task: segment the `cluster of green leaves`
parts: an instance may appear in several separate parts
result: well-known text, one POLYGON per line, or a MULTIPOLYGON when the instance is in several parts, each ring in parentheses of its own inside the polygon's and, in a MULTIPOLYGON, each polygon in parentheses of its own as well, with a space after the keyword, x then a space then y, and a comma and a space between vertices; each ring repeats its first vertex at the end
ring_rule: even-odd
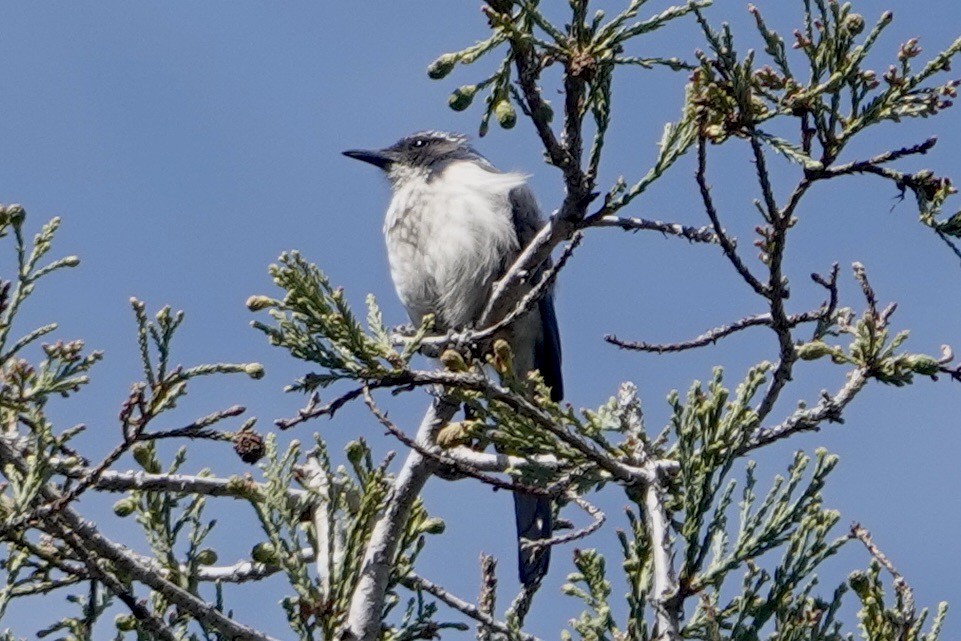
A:
POLYGON ((719 144, 731 136, 755 138, 802 167, 811 181, 848 173, 867 172, 892 180, 902 191, 910 188, 917 198, 922 222, 944 235, 958 236, 961 214, 941 222, 937 218, 947 197, 956 191, 949 180, 925 169, 910 175, 881 166, 909 153, 923 153, 934 141, 919 145, 917 149, 882 154, 873 160, 832 168, 852 138, 875 125, 905 118, 934 116, 952 105, 960 80, 942 78, 961 49, 961 37, 916 70, 912 61, 922 53, 915 38, 901 45, 895 63, 883 75, 868 67, 869 56, 894 15, 886 11, 866 33, 866 19, 852 10, 851 4, 828 0, 804 0, 804 26, 795 32, 793 47, 803 55, 800 62, 790 56, 783 37, 766 23, 758 7, 750 6, 770 64, 757 65, 753 51, 739 58, 729 26, 714 30, 699 10, 695 11, 712 53, 699 53, 699 64, 692 77, 689 105, 699 125, 700 134, 719 144), (777 117, 799 122, 800 138, 791 142, 764 130, 777 117))
MULTIPOLYGON (((197 494, 134 490, 114 504, 114 513, 121 517, 134 515, 151 550, 154 567, 160 568, 167 579, 182 588, 199 597, 206 599, 200 592, 201 585, 197 579, 197 569, 203 565, 214 565, 218 559, 214 549, 202 545, 216 524, 215 519, 205 520, 203 513, 207 503, 205 495, 197 494)), ((165 470, 158 456, 155 442, 136 445, 133 450, 134 461, 148 474, 175 474, 181 471, 187 457, 187 448, 180 447, 165 470)), ((193 621, 190 615, 176 607, 157 592, 151 594, 151 610, 165 620, 179 638, 188 638, 188 631, 193 621)), ((134 615, 122 615, 117 618, 116 626, 121 633, 136 631, 138 626, 134 615)), ((210 476, 210 471, 202 470, 197 476, 202 478, 210 476)), ((221 598, 218 585, 217 602, 221 598)))
POLYGON ((910 61, 921 53, 916 40, 903 44, 898 54, 899 68, 892 66, 883 77, 884 87, 874 71, 866 67, 866 60, 884 29, 893 19, 892 12, 885 12, 864 37, 865 19, 852 11, 851 4, 820 0, 805 0, 804 29, 796 31, 794 47, 804 55, 806 79, 794 73, 783 37, 767 25, 757 7, 750 7, 772 63, 756 69, 753 52, 739 60, 732 32, 726 25, 717 33, 698 10, 697 15, 715 57, 702 54, 693 78, 697 105, 703 107, 703 132, 718 143, 732 135, 745 135, 758 126, 778 116, 808 118, 811 128, 808 132, 819 144, 822 155, 815 160, 807 150, 774 147, 793 158, 813 170, 834 162, 851 138, 866 128, 882 122, 901 118, 933 115, 949 106, 958 82, 952 80, 933 85, 925 84, 938 74, 948 70, 950 61, 961 49, 961 38, 914 73, 910 61))
MULTIPOLYGON (((375 464, 370 449, 363 440, 352 441, 346 448, 348 466, 333 467, 324 443, 318 438, 314 448, 305 455, 296 440, 283 452, 279 452, 274 435, 267 435, 266 454, 262 467, 266 483, 261 486, 240 488, 244 480, 235 481, 255 512, 268 539, 253 547, 252 558, 263 566, 280 568, 295 593, 280 599, 292 628, 301 639, 339 639, 346 621, 352 596, 360 576, 365 549, 391 486, 387 468, 391 457, 375 464), (290 487, 299 484, 307 491, 292 496, 290 487), (317 558, 312 560, 303 553, 313 549, 317 558)), ((402 601, 397 590, 426 544, 426 535, 443 533, 443 521, 429 516, 419 499, 413 507, 402 533, 391 571, 385 617, 402 601)), ((429 624, 440 629, 451 625, 435 622, 436 606, 417 593, 408 601, 404 614, 397 624, 385 628, 384 634, 393 639, 421 638, 413 633, 429 624)))
MULTIPOLYGON (((36 345, 58 327, 53 323, 29 331, 16 340, 11 338, 20 311, 43 277, 80 262, 73 256, 43 264, 51 250, 60 219, 44 224, 29 244, 25 230, 26 214, 19 205, 0 206, 0 238, 11 238, 16 270, 13 279, 0 281, 0 411, 6 455, 0 497, 0 516, 5 553, 0 560, 4 573, 0 596, 0 617, 13 599, 66 592, 66 600, 80 609, 78 616, 64 615, 57 622, 37 632, 41 637, 59 633, 70 639, 91 638, 93 626, 117 601, 104 583, 83 573, 85 556, 55 534, 62 530, 56 513, 72 507, 78 497, 95 485, 101 474, 133 448, 134 460, 149 474, 172 474, 183 467, 187 451, 181 448, 165 470, 154 446, 156 439, 180 437, 230 440, 231 433, 212 429, 213 425, 244 411, 240 406, 205 416, 180 429, 148 432, 148 424, 174 407, 187 392, 188 380, 215 374, 243 373, 253 378, 262 378, 263 368, 257 363, 236 364, 218 363, 185 368, 171 363, 171 343, 184 315, 165 306, 152 320, 147 317, 144 304, 132 299, 145 381, 134 385, 119 414, 120 444, 101 462, 92 468, 70 447, 83 426, 60 429, 48 418, 47 407, 52 398, 70 398, 88 382, 88 372, 102 357, 100 352, 86 353, 82 341, 59 341, 36 345), (29 349, 39 347, 32 361, 29 349)), ((153 554, 148 565, 171 583, 199 596, 198 568, 216 563, 216 553, 202 544, 215 523, 203 520, 204 496, 179 492, 135 491, 115 504, 117 516, 135 514, 153 554)), ((157 593, 150 593, 148 610, 164 618, 176 638, 196 638, 197 627, 189 615, 157 593)), ((121 614, 115 619, 119 638, 128 632, 147 634, 136 617, 121 614)), ((136 589, 129 576, 112 572, 111 579, 135 595, 136 589)), ((218 588, 214 603, 221 602, 218 588)))
POLYGON ((25 436, 34 455, 27 473, 10 468, 8 479, 9 484, 2 507, 2 517, 8 518, 26 511, 36 500, 40 489, 54 473, 50 463, 52 457, 63 453, 68 443, 82 428, 73 428, 56 434, 46 417, 45 406, 51 396, 68 397, 88 382, 87 372, 103 357, 100 352, 83 353, 83 341, 58 342, 41 346, 45 357, 36 365, 19 356, 24 350, 57 329, 57 324, 51 323, 32 330, 11 343, 10 336, 17 313, 43 277, 59 270, 79 264, 77 257, 62 258, 41 266, 41 262, 51 250, 60 221, 56 218, 44 225, 28 245, 24 229, 26 214, 20 205, 0 206, 0 238, 12 237, 17 260, 17 272, 13 281, 0 280, 0 423, 9 429, 21 422, 30 431, 25 436))
POLYGON ((591 115, 595 131, 589 162, 589 175, 596 175, 611 115, 611 92, 613 72, 618 66, 637 66, 649 69, 655 66, 664 66, 674 70, 691 68, 678 58, 640 57, 628 54, 627 49, 631 42, 709 4, 710 0, 699 0, 671 7, 646 19, 636 19, 646 0, 632 0, 626 8, 610 17, 602 9, 588 17, 588 2, 571 2, 572 14, 570 21, 562 26, 555 23, 541 10, 538 0, 489 0, 484 8, 491 30, 489 38, 463 50, 443 55, 428 66, 428 74, 435 79, 445 78, 457 64, 470 65, 485 55, 501 51, 503 57, 492 75, 476 83, 459 87, 452 94, 449 103, 452 109, 460 111, 468 108, 479 91, 488 90, 480 125, 481 137, 487 132, 492 116, 502 128, 512 128, 517 122, 517 107, 544 127, 553 120, 553 110, 549 101, 524 86, 526 78, 520 78, 521 90, 513 82, 515 74, 535 73, 555 63, 563 66, 568 100, 574 99, 571 83, 584 86, 583 99, 571 108, 565 105, 566 120, 580 122, 587 114, 591 115), (513 66, 519 56, 525 59, 525 71, 514 71, 513 66))
POLYGON ((270 265, 269 272, 276 285, 286 291, 282 301, 265 296, 252 296, 246 303, 251 311, 267 310, 275 322, 273 326, 257 321, 252 325, 266 334, 271 344, 285 347, 294 357, 322 366, 323 372, 310 375, 287 388, 291 391, 311 391, 343 379, 361 380, 382 378, 404 368, 418 349, 423 338, 429 332, 432 320, 428 317, 414 335, 406 339, 401 350, 395 350, 390 331, 384 326, 382 316, 373 296, 368 296, 367 328, 357 320, 346 301, 342 289, 333 287, 326 275, 296 252, 281 254, 278 264, 270 265))
POLYGON ((897 386, 912 384, 915 375, 935 376, 940 372, 939 360, 930 355, 897 351, 907 339, 910 332, 904 330, 890 338, 886 319, 879 319, 877 315, 869 311, 852 322, 853 315, 849 309, 841 309, 838 318, 842 321, 838 326, 838 331, 852 335, 853 339, 847 348, 820 340, 813 341, 796 347, 800 360, 815 360, 827 357, 835 364, 848 364, 863 369, 868 376, 880 382, 897 386))
POLYGON ((254 546, 251 555, 255 561, 278 567, 283 571, 295 594, 281 597, 281 602, 293 630, 303 639, 313 638, 325 615, 325 603, 318 584, 311 575, 309 562, 301 554, 306 542, 300 524, 310 507, 309 497, 293 501, 287 492, 294 483, 296 472, 295 467, 300 458, 300 444, 294 440, 284 452, 278 451, 275 437, 271 433, 265 440, 265 459, 262 465, 265 481, 262 491, 250 496, 250 503, 268 540, 254 546))
POLYGON ((849 576, 849 586, 862 604, 858 615, 862 637, 867 641, 885 641, 889 639, 902 639, 906 641, 937 641, 947 613, 947 603, 941 603, 938 608, 927 632, 923 630, 929 613, 925 607, 920 613, 916 613, 912 593, 900 575, 894 579, 895 600, 893 604, 888 605, 881 576, 882 567, 879 561, 874 560, 866 571, 856 571, 849 576))
MULTIPOLYGON (((0 281, 0 423, 7 438, 14 438, 18 446, 29 452, 26 466, 3 465, 4 482, 0 496, 0 517, 5 525, 14 523, 33 510, 41 499, 41 490, 57 472, 52 461, 58 456, 68 461, 74 460, 68 443, 84 428, 79 426, 57 432, 47 417, 45 407, 50 396, 69 397, 88 382, 87 373, 102 356, 100 352, 84 354, 82 341, 58 342, 42 345, 43 358, 35 364, 20 356, 28 348, 58 328, 54 322, 32 330, 15 341, 10 338, 17 314, 42 278, 57 271, 80 264, 76 257, 70 256, 40 265, 51 250, 60 221, 56 218, 45 224, 28 244, 25 232, 26 212, 18 205, 0 206, 0 238, 12 238, 16 261, 16 274, 13 279, 0 281)), ((73 584, 74 580, 63 575, 52 561, 57 557, 57 550, 51 546, 41 545, 25 536, 22 526, 6 530, 7 550, 0 563, 5 571, 4 584, 0 592, 0 618, 13 598, 45 593, 73 584)))
MULTIPOLYGON (((752 463, 747 466, 736 535, 733 540, 725 530, 727 517, 723 513, 730 505, 735 483, 730 481, 718 502, 708 531, 712 531, 711 559, 700 575, 684 574, 693 577, 689 582, 682 578, 682 588, 700 594, 699 606, 686 623, 689 638, 719 639, 722 631, 733 636, 756 633, 772 621, 778 638, 822 638, 816 635, 832 628, 834 615, 840 605, 840 590, 827 601, 811 593, 818 582, 815 572, 820 563, 834 554, 847 539, 843 536, 829 541, 828 535, 839 519, 839 513, 822 508, 820 493, 826 478, 837 462, 837 458, 819 449, 809 481, 804 478, 810 458, 798 452, 785 477, 777 476, 764 499, 758 504, 754 488, 756 483, 752 463), (721 588, 727 575, 744 567, 741 592, 723 604, 721 588), (766 553, 783 547, 782 558, 770 573, 756 562, 766 553)), ((692 566, 685 564, 682 573, 692 566)))
POLYGON ((865 377, 898 387, 912 384, 916 375, 938 378, 943 362, 951 360, 943 355, 939 358, 926 354, 905 352, 900 349, 909 336, 907 329, 891 335, 890 321, 897 305, 891 304, 882 310, 878 309, 876 297, 868 282, 864 268, 860 263, 854 263, 854 275, 860 286, 867 302, 867 308, 859 317, 849 308, 836 309, 831 315, 819 322, 812 341, 796 345, 794 349, 798 359, 808 361, 828 358, 835 364, 852 366, 863 373, 865 377), (848 345, 841 345, 837 339, 847 337, 848 345))
MULTIPOLYGON (((758 424, 750 403, 764 382, 768 364, 753 368, 731 399, 718 370, 706 390, 696 382, 683 404, 675 393, 669 398, 674 412, 669 428, 649 444, 647 450, 677 461, 681 466, 671 481, 668 509, 680 548, 677 604, 692 596, 699 599, 698 607, 685 623, 683 633, 686 638, 720 639, 735 631, 761 630, 773 616, 779 627, 787 626, 785 612, 801 603, 814 603, 809 593, 815 581, 814 570, 826 558, 835 553, 845 539, 827 541, 827 535, 838 519, 837 513, 822 508, 820 492, 837 459, 819 450, 814 469, 806 479, 810 458, 798 452, 785 477, 776 477, 765 497, 758 503, 753 463, 748 463, 739 511, 731 507, 736 484, 731 471, 758 424), (740 593, 723 606, 717 604, 729 574, 746 567, 749 591, 740 593), (765 554, 784 547, 782 562, 770 573, 756 565, 765 554), (730 530, 731 511, 736 511, 736 530, 730 530), (806 581, 810 584, 799 595, 796 588, 806 581), (767 591, 765 598, 756 597, 764 587, 767 591)), ((564 592, 584 600, 588 609, 571 624, 582 639, 617 638, 651 640, 652 554, 652 543, 641 500, 629 486, 626 494, 638 504, 627 511, 629 531, 617 531, 623 557, 622 568, 628 580, 628 614, 623 625, 617 625, 609 604, 610 586, 605 574, 605 560, 597 550, 580 551, 574 555, 578 572, 570 576, 564 592)))

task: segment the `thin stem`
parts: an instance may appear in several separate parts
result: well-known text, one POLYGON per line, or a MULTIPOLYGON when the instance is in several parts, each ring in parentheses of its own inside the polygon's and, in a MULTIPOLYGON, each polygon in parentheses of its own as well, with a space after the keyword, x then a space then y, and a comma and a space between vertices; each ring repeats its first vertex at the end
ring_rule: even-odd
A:
MULTIPOLYGON (((771 326, 773 322, 770 312, 746 317, 728 325, 717 327, 707 331, 695 338, 684 342, 660 344, 642 342, 624 341, 613 335, 605 335, 605 340, 623 349, 647 352, 662 353, 679 352, 706 346, 715 343, 721 339, 751 327, 762 326, 771 326)), ((792 327, 802 324, 821 320, 824 315, 824 309, 787 316, 788 325, 792 327)))
POLYGON ((696 174, 696 179, 705 209, 710 219, 716 236, 725 255, 745 282, 757 293, 762 296, 767 297, 767 289, 750 271, 737 253, 734 243, 726 234, 720 222, 719 216, 710 193, 710 189, 706 177, 706 148, 707 142, 705 137, 699 135, 698 139, 697 152, 698 164, 696 174))

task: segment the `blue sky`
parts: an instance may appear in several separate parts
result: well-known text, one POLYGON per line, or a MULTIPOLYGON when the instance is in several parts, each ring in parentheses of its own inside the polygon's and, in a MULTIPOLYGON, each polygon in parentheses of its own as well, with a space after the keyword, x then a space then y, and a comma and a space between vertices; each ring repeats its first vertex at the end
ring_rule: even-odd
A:
MULTIPOLYGON (((212 361, 261 361, 269 374, 259 383, 238 378, 198 383, 169 426, 233 403, 246 404, 264 427, 296 411, 302 399, 281 393, 283 385, 306 370, 252 331, 243 301, 253 293, 273 293, 265 268, 284 249, 298 249, 344 286, 356 306, 373 291, 392 324, 406 320, 390 286, 380 229, 388 188, 376 171, 339 155, 346 148, 383 146, 412 131, 431 127, 475 133, 479 112, 454 113, 445 106, 451 89, 483 78, 489 62, 432 82, 423 71, 436 56, 484 37, 486 27, 477 2, 400 3, 205 2, 4 3, 0 8, 0 201, 23 203, 34 227, 54 215, 64 217, 58 252, 82 256, 81 268, 52 278, 26 308, 20 331, 57 319, 62 338, 80 337, 107 354, 82 396, 51 408, 64 425, 88 424, 83 443, 93 458, 117 442, 116 413, 139 369, 129 296, 141 297, 154 310, 167 303, 188 313, 174 359, 189 364, 212 361)), ((626 379, 639 384, 651 430, 664 423, 667 391, 709 378, 712 366, 723 363, 733 386, 751 363, 777 356, 773 335, 759 329, 705 350, 671 357, 620 353, 600 340, 605 333, 652 341, 681 340, 748 314, 764 311, 714 248, 648 234, 593 230, 561 278, 558 300, 569 401, 596 407, 626 379)), ((787 466, 795 449, 825 446, 842 457, 825 499, 842 512, 842 524, 861 521, 915 588, 919 603, 960 602, 961 553, 958 549, 961 387, 923 381, 906 390, 873 385, 853 404, 846 424, 772 447, 759 458, 764 479, 787 466)), ((961 264, 936 237, 918 224, 911 198, 899 203, 893 185, 861 177, 820 186, 807 198, 788 256, 794 312, 818 305, 820 292, 806 276, 839 261, 847 304, 862 308, 848 266, 863 261, 882 301, 899 300, 894 326, 914 330, 907 347, 936 354, 942 342, 961 350, 961 264)), ((448 532, 425 556, 422 572, 466 596, 476 593, 479 551, 498 553, 505 585, 514 580, 510 498, 464 482, 433 481, 426 492, 430 508, 448 520, 448 532)), ((600 184, 642 175, 652 160, 663 123, 678 116, 684 75, 622 70, 615 83, 615 121, 600 184)), ((961 31, 961 6, 949 0, 864 0, 855 6, 870 22, 885 9, 894 9, 895 21, 878 47, 875 63, 882 72, 903 40, 920 35, 925 57, 947 46, 961 31)), ((941 142, 929 155, 901 166, 961 176, 961 111, 878 129, 852 148, 850 160, 937 136, 941 142)), ((522 120, 512 132, 496 129, 475 145, 501 168, 526 171, 543 208, 550 212, 563 198, 559 173, 544 164, 532 129, 522 120)), ((726 225, 746 240, 754 225, 752 167, 742 145, 711 150, 710 178, 726 225)), ((624 214, 706 225, 694 188, 692 158, 685 158, 668 177, 624 214)), ((299 428, 294 436, 308 442, 316 429, 337 449, 350 438, 367 436, 380 454, 396 447, 363 411, 348 410, 334 419, 299 428)), ((229 505, 218 509, 223 562, 239 558, 259 539, 252 518, 229 505)), ((691 21, 670 27, 639 44, 637 53, 686 56, 703 44, 691 21)), ((238 618, 284 636, 282 619, 265 589, 236 591, 238 618)), ((804 367, 776 416, 841 380, 841 370, 804 367)), ((559 595, 537 609, 531 630, 551 639, 579 605, 559 595)), ((757 46, 744 1, 719 0, 707 16, 732 23, 743 49, 757 46)), ((187 465, 228 475, 244 469, 225 448, 200 446, 187 465)), ((801 1, 756 1, 771 25, 787 33, 800 24, 801 1)), ((112 536, 133 544, 129 523, 106 518, 111 501, 91 500, 83 508, 112 536)), ((854 547, 826 567, 823 584, 831 586, 868 559, 854 547)), ((21 608, 2 623, 27 636, 46 621, 21 608)), ((425 399, 411 396, 390 407, 401 425, 416 421, 425 399)), ((568 568, 569 550, 558 549, 546 593, 556 592, 568 568)), ((611 490, 600 501, 620 527, 622 498, 611 490)), ((796 170, 778 164, 776 187, 784 195, 796 170)), ((612 528, 586 544, 614 551, 612 528)), ((949 616, 946 639, 961 635, 961 616, 949 616)), ((668 5, 651 1, 650 14, 668 5)))

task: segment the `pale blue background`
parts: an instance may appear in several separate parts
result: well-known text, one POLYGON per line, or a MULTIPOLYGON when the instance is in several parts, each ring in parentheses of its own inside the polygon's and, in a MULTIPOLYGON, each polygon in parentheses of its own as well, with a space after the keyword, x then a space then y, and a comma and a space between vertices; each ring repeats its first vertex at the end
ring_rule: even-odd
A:
MULTIPOLYGON (((82 337, 107 353, 89 388, 76 401, 51 404, 62 425, 89 424, 84 447, 95 458, 118 441, 116 413, 139 369, 129 297, 136 294, 154 310, 167 303, 188 312, 174 358, 181 362, 261 360, 269 373, 260 383, 240 378, 195 384, 188 402, 164 425, 172 427, 230 403, 245 403, 267 430, 274 418, 293 415, 302 399, 281 394, 283 385, 306 370, 249 328, 244 301, 252 293, 273 293, 265 268, 282 250, 296 248, 325 269, 359 307, 366 292, 376 293, 391 324, 406 320, 390 286, 379 231, 388 188, 374 170, 339 155, 344 148, 382 146, 411 131, 430 127, 475 132, 479 113, 454 114, 445 104, 452 88, 484 77, 493 60, 433 82, 423 72, 435 55, 470 44, 486 34, 478 2, 259 3, 191 2, 3 3, 0 8, 0 200, 25 204, 32 229, 54 214, 65 217, 57 252, 82 256, 81 269, 53 277, 28 305, 20 332, 56 318, 64 338, 82 337)), ((714 247, 612 230, 593 230, 563 276, 558 297, 569 401, 596 407, 626 378, 639 383, 651 431, 659 430, 667 414, 663 399, 669 390, 709 376, 713 364, 725 364, 732 386, 754 361, 776 357, 776 342, 766 329, 743 334, 709 349, 671 357, 621 353, 600 341, 604 333, 653 341, 681 340, 762 308, 714 247)), ((839 535, 852 520, 862 522, 915 588, 919 603, 960 602, 958 533, 961 386, 923 381, 909 389, 870 386, 849 411, 847 424, 775 446, 761 456, 762 479, 785 468, 794 449, 826 446, 843 459, 826 492, 827 504, 843 511, 839 535)), ((899 204, 894 186, 866 177, 817 186, 806 201, 788 256, 794 313, 818 305, 821 293, 806 276, 841 262, 844 300, 861 309, 848 269, 853 260, 864 261, 881 300, 901 302, 894 325, 915 330, 908 347, 936 354, 942 341, 961 349, 959 262, 932 233, 919 225, 911 197, 899 204)), ((429 548, 421 565, 423 574, 472 599, 478 584, 477 555, 482 549, 500 556, 502 586, 515 585, 510 498, 469 483, 430 482, 428 506, 448 521, 448 533, 429 548)), ((678 114, 685 75, 623 69, 614 88, 616 118, 600 184, 646 172, 663 124, 678 114)), ((869 22, 890 7, 897 17, 873 58, 880 76, 905 38, 920 35, 926 58, 961 34, 961 7, 949 0, 869 0, 858 4, 869 22)), ((851 150, 862 157, 939 134, 940 144, 928 157, 901 165, 961 176, 959 114, 953 111, 937 119, 878 128, 851 150)), ((752 166, 742 144, 711 151, 710 177, 726 225, 738 234, 754 268, 749 236, 754 225, 752 166)), ((533 131, 524 120, 511 133, 498 130, 476 144, 499 167, 526 171, 545 210, 561 201, 559 173, 543 164, 533 131)), ((664 182, 624 213, 706 225, 696 194, 691 158, 684 159, 664 182)), ((334 419, 299 428, 294 436, 305 441, 318 429, 337 451, 348 439, 365 435, 380 454, 396 447, 364 412, 349 410, 334 419)), ((555 594, 569 568, 569 548, 560 548, 530 630, 550 639, 581 604, 555 594)), ((258 588, 230 589, 238 619, 288 638, 277 602, 277 580, 258 588)), ((214 538, 224 563, 242 557, 260 537, 251 514, 225 502, 214 538)), ((704 45, 690 20, 641 43, 636 53, 684 56, 704 45)), ((842 370, 803 365, 776 416, 789 413, 798 394, 813 400, 821 387, 840 384, 842 370)), ((29 636, 67 605, 55 595, 41 609, 14 608, 4 623, 29 636)), ((743 50, 757 44, 745 3, 722 0, 707 15, 734 23, 743 50)), ((143 549, 127 523, 111 516, 108 501, 86 499, 84 509, 108 534, 143 549)), ((198 446, 186 469, 208 466, 224 475, 245 469, 225 447, 198 446)), ((771 24, 787 34, 800 23, 800 2, 758 2, 771 24)), ((824 571, 825 592, 868 558, 853 545, 824 571)), ((411 429, 425 401, 419 396, 390 404, 393 418, 411 429)), ((618 566, 612 526, 579 545, 611 550, 610 567, 618 566)), ((599 501, 620 528, 622 497, 610 489, 599 501)), ((796 169, 775 161, 782 197, 796 178, 796 169)), ((961 634, 961 616, 950 616, 946 639, 961 634)), ((653 1, 647 14, 667 6, 653 1)))

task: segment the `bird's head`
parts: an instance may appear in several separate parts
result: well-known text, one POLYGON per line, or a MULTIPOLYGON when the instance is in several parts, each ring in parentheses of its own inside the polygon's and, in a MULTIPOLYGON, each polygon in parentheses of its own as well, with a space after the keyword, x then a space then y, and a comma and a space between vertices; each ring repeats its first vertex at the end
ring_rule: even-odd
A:
POLYGON ((461 134, 436 131, 424 131, 410 135, 383 149, 375 150, 350 150, 343 152, 346 156, 372 164, 382 169, 395 181, 411 175, 422 175, 429 178, 439 172, 450 163, 456 161, 473 161, 487 164, 486 160, 470 146, 468 138, 461 134))

